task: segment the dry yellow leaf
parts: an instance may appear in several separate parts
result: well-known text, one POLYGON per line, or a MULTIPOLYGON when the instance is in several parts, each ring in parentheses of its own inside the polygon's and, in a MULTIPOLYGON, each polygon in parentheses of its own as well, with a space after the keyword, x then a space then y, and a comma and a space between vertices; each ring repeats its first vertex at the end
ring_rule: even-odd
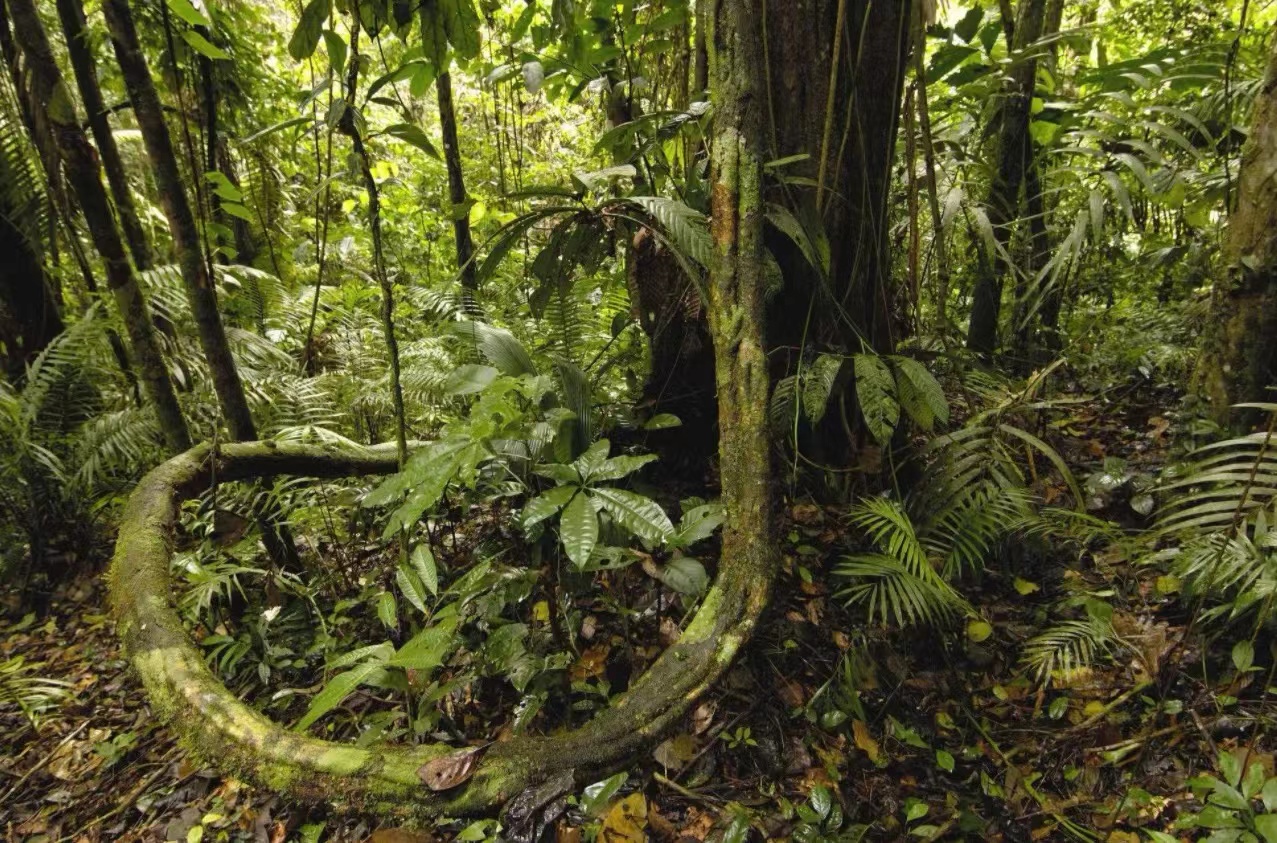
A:
POLYGON ((856 719, 853 723, 853 733, 856 746, 867 754, 870 760, 877 764, 880 758, 880 748, 878 743, 872 736, 866 723, 856 719))
POLYGON ((641 792, 635 792, 615 804, 605 816, 602 829, 598 839, 600 843, 644 843, 646 836, 644 830, 647 824, 647 801, 641 792))

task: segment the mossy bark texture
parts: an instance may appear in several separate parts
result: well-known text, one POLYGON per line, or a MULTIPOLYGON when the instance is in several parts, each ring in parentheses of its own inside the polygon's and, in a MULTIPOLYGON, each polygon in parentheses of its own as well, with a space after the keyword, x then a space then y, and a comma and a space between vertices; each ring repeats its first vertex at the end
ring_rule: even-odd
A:
POLYGON ((1228 281, 1216 289, 1214 327, 1206 348, 1199 378, 1211 401, 1213 413, 1221 423, 1230 420, 1230 405, 1243 402, 1277 401, 1277 329, 1277 43, 1274 43, 1263 85, 1256 96, 1249 137, 1243 153, 1238 180, 1238 205, 1229 221, 1227 252, 1230 265, 1228 281))
POLYGON ((714 236, 718 255, 711 276, 711 324, 716 351, 722 433, 723 495, 728 514, 718 578, 679 641, 605 711, 579 729, 550 737, 521 736, 488 747, 473 777, 453 791, 428 791, 417 775, 418 767, 456 749, 442 745, 353 747, 315 739, 285 729, 242 703, 215 677, 183 627, 174 605, 170 575, 171 544, 182 500, 197 494, 215 474, 222 481, 281 474, 327 477, 391 472, 398 464, 397 448, 364 449, 258 443, 198 447, 165 463, 146 476, 127 505, 110 578, 112 601, 126 649, 155 707, 197 754, 227 771, 297 796, 324 799, 338 805, 420 816, 473 814, 491 811, 531 787, 569 777, 579 785, 622 766, 677 725, 732 662, 766 606, 777 565, 771 459, 765 419, 769 384, 763 338, 761 165, 760 30, 755 0, 719 0, 714 7, 713 61, 718 108, 713 175, 714 236))
POLYGON ((987 246, 982 250, 979 273, 974 287, 967 343, 971 350, 985 356, 992 355, 997 347, 1004 278, 1012 269, 1006 260, 1029 158, 1028 133, 1036 79, 1037 55, 1029 49, 1042 35, 1046 10, 1045 0, 1021 0, 1018 17, 1012 31, 1017 55, 1008 75, 1011 81, 1001 112, 997 166, 984 207, 997 249, 991 251, 987 246))

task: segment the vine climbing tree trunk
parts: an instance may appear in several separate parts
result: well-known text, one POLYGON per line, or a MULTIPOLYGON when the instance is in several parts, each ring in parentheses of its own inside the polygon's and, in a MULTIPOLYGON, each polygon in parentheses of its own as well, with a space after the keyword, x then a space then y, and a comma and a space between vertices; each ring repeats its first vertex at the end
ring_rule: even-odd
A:
POLYGON ((1263 83, 1256 96, 1249 136, 1243 153, 1237 188, 1237 207, 1229 221, 1227 252, 1230 265, 1229 278, 1215 289, 1213 334, 1209 336, 1199 375, 1218 421, 1228 421, 1230 405, 1243 402, 1277 401, 1277 307, 1277 45, 1275 41, 1263 83))
POLYGON ((141 481, 125 512, 111 574, 111 596, 126 649, 155 707, 206 760, 290 794, 328 800, 339 806, 422 816, 486 813, 508 802, 507 828, 519 821, 519 806, 541 806, 627 764, 683 722, 705 692, 723 675, 748 639, 766 607, 778 566, 774 489, 766 413, 770 385, 764 340, 765 282, 763 264, 761 23, 758 0, 718 0, 712 13, 713 83, 717 110, 712 177, 714 258, 709 287, 722 436, 722 492, 727 514, 717 578, 679 640, 603 712, 581 728, 547 737, 520 735, 484 748, 468 780, 441 791, 423 785, 423 765, 446 757, 473 756, 474 750, 437 745, 360 747, 322 741, 284 728, 243 704, 214 677, 200 651, 186 633, 169 594, 171 551, 167 540, 177 525, 180 500, 201 490, 214 473, 222 481, 272 474, 335 476, 393 471, 398 463, 398 447, 367 449, 273 443, 230 444, 213 453, 206 445, 168 461, 141 481))
POLYGON ((474 250, 469 221, 468 195, 466 190, 457 130, 450 72, 442 72, 436 78, 436 86, 446 167, 448 176, 457 262, 460 278, 464 303, 467 309, 474 307, 477 291, 477 269, 473 260, 474 250))
POLYGON ((27 57, 33 99, 41 106, 48 118, 68 180, 79 202, 92 239, 105 265, 107 281, 116 300, 131 340, 133 356, 149 399, 155 408, 166 443, 171 451, 183 451, 191 446, 190 436, 167 369, 158 345, 146 302, 116 226, 106 192, 100 180, 97 155, 82 129, 72 100, 55 60, 33 0, 7 0, 18 41, 27 57))
POLYGON ((1000 116, 997 165, 984 206, 984 212, 992 229, 995 248, 992 253, 986 248, 982 251, 973 296, 967 342, 967 347, 981 355, 992 355, 997 347, 1002 294, 1005 275, 1011 268, 1006 259, 1012 224, 1015 219, 1028 161, 1028 133, 1035 83, 1037 60, 1028 49, 1041 37, 1045 18, 1046 0, 1022 0, 1013 31, 1014 51, 1019 54, 1010 71, 1010 82, 1000 116))
POLYGON ((357 119, 357 113, 353 104, 358 102, 357 94, 359 67, 359 20, 351 21, 350 52, 346 82, 346 102, 337 128, 350 139, 368 197, 368 217, 373 249, 373 266, 376 280, 382 292, 381 314, 390 370, 392 401, 395 419, 397 451, 401 469, 407 458, 407 425, 401 378, 400 356, 394 321, 394 289, 386 265, 383 245, 380 194, 372 169, 372 163, 361 133, 362 118, 357 119))

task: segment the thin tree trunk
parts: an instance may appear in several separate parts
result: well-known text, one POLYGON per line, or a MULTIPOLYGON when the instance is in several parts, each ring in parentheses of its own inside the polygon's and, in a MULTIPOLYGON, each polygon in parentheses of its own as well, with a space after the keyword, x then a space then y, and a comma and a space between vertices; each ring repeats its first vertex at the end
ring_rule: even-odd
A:
MULTIPOLYGON (((993 231, 997 250, 982 255, 973 297, 967 344, 970 349, 982 355, 991 355, 997 348, 1003 284, 1006 272, 1010 269, 1002 255, 1007 249, 1025 175, 1028 125, 1035 84, 1037 59, 1021 54, 1010 72, 1012 82, 1001 111, 997 165, 984 208, 993 231)), ((1022 52, 1041 37, 1045 14, 1045 0, 1021 0, 1019 15, 1014 27, 1016 51, 1022 52)))
POLYGON ((943 221, 938 196, 938 185, 936 161, 926 86, 926 73, 924 64, 925 42, 925 26, 920 14, 914 14, 914 46, 913 59, 917 92, 916 103, 919 129, 926 175, 927 196, 932 228, 932 251, 936 266, 937 278, 936 303, 936 322, 940 332, 948 333, 948 317, 947 308, 950 285, 950 275, 943 221))
POLYGON ((218 307, 216 291, 203 256, 198 230, 154 84, 140 45, 127 0, 105 0, 103 6, 116 55, 144 142, 173 240, 191 309, 198 328, 201 345, 208 363, 219 402, 233 438, 240 441, 251 441, 258 437, 236 369, 218 307))
POLYGON ((467 194, 458 139, 457 126, 450 73, 445 72, 438 75, 436 85, 445 159, 448 176, 457 261, 461 282, 464 306, 468 309, 474 308, 477 297, 477 271, 473 260, 474 254, 467 203, 467 194))
MULTIPOLYGON (((237 441, 256 441, 257 433, 220 315, 216 291, 201 245, 199 230, 183 183, 171 139, 155 86, 145 59, 127 0, 105 0, 103 5, 115 52, 144 142, 169 225, 188 298, 218 399, 232 438, 237 441)), ((295 571, 299 566, 296 548, 286 523, 280 523, 278 508, 272 504, 258 514, 264 544, 273 561, 295 571)))
POLYGON ((127 246, 137 270, 149 270, 153 264, 151 249, 129 186, 125 167, 109 123, 108 114, 97 80, 95 62, 89 45, 84 12, 80 0, 57 0, 57 8, 67 43, 68 53, 78 88, 88 116, 88 120, 107 180, 127 246))
POLYGON ((374 273, 382 292, 382 319, 390 366, 392 398, 395 419, 397 451, 400 468, 407 462, 407 426, 401 378, 400 358, 394 322, 394 293, 385 263, 381 223, 379 190, 371 169, 371 160, 355 120, 354 104, 357 100, 358 70, 358 45, 359 23, 356 19, 351 25, 350 52, 346 85, 346 106, 338 125, 339 130, 350 138, 354 152, 359 164, 369 198, 369 218, 373 247, 374 273))
POLYGON ((190 437, 166 367, 160 352, 146 304, 113 218, 107 196, 99 177, 97 155, 81 128, 71 97, 55 61, 33 0, 8 0, 17 36, 27 57, 33 95, 44 109, 52 126, 65 169, 83 212, 94 243, 105 264, 108 283, 117 301, 133 346, 133 353, 149 398, 154 405, 169 449, 178 453, 191 447, 190 437))

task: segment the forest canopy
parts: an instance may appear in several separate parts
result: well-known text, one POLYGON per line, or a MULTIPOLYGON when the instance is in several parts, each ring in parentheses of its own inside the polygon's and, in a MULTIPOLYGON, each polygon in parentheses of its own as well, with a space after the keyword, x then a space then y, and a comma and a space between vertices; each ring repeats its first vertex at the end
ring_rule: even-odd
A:
POLYGON ((1277 841, 1272 688, 1277 654, 1277 5, 1246 0, 298 0, 0 0, 0 679, 0 798, 13 840, 940 840, 1277 841))

